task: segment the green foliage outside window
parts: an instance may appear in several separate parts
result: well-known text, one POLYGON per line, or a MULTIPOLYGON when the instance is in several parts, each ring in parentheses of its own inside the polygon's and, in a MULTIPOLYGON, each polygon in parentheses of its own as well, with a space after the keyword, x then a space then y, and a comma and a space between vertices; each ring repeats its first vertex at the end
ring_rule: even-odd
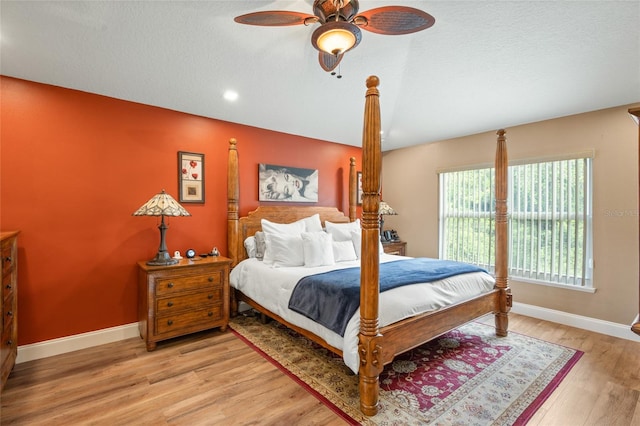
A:
MULTIPOLYGON (((509 267, 511 276, 556 283, 575 285, 589 285, 591 275, 588 261, 590 238, 590 158, 575 159, 509 166, 508 208, 509 212, 509 267)), ((441 175, 441 257, 476 264, 491 270, 495 264, 494 181, 494 168, 445 173, 441 175)))

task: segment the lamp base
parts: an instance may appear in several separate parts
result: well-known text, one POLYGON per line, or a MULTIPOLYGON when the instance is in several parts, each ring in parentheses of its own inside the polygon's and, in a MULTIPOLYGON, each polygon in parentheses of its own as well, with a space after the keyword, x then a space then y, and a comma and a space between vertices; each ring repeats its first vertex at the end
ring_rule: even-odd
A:
POLYGON ((180 261, 178 259, 174 259, 166 252, 158 252, 154 258, 146 262, 147 265, 154 266, 164 266, 176 264, 180 261))

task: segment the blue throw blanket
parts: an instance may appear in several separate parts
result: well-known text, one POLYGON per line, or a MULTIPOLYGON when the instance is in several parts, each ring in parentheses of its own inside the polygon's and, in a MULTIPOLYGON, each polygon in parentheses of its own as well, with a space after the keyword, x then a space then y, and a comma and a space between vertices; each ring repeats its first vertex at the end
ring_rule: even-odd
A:
MULTIPOLYGON (((292 293, 289 303, 289 308, 317 322, 343 336, 348 322, 359 307, 360 299, 360 267, 352 267, 303 277, 296 285, 292 293)), ((394 261, 380 264, 379 280, 381 292, 405 285, 435 281, 463 273, 486 271, 476 266, 464 263, 452 261, 426 258, 417 258, 394 261)))

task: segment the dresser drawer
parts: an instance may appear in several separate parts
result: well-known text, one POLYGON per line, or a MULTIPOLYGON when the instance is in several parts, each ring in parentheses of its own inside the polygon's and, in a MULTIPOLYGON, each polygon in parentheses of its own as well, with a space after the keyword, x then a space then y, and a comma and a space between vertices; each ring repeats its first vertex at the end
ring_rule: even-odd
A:
POLYGON ((2 273, 3 276, 10 275, 14 267, 16 259, 16 252, 15 239, 11 239, 9 240, 3 240, 1 245, 1 249, 2 273))
POLYGON ((6 332, 10 337, 12 330, 13 322, 15 319, 15 298, 8 298, 3 300, 3 308, 2 312, 3 316, 2 321, 2 334, 4 339, 6 332))
POLYGON ((5 366, 4 363, 9 361, 13 352, 16 350, 16 344, 11 339, 11 333, 6 333, 2 332, 2 341, 0 341, 0 367, 8 369, 7 376, 8 376, 10 370, 12 369, 13 365, 9 365, 5 366))
POLYGON ((159 314, 165 314, 169 312, 175 312, 187 309, 195 309, 208 304, 217 303, 222 303, 223 293, 223 289, 222 284, 197 293, 182 295, 176 295, 172 297, 166 297, 156 300, 156 312, 159 314))
POLYGON ((222 305, 216 305, 203 309, 188 311, 176 315, 160 316, 156 317, 156 334, 162 334, 176 332, 181 332, 186 328, 190 329, 199 326, 203 329, 215 326, 215 323, 223 320, 223 312, 222 305))
POLYGON ((164 277, 157 280, 156 289, 156 295, 159 296, 169 295, 173 293, 191 290, 201 289, 205 287, 220 285, 223 280, 223 271, 215 271, 207 274, 188 276, 164 277))
POLYGON ((14 277, 10 274, 6 275, 2 275, 2 300, 4 300, 8 298, 13 298, 14 289, 15 285, 13 278, 14 277))

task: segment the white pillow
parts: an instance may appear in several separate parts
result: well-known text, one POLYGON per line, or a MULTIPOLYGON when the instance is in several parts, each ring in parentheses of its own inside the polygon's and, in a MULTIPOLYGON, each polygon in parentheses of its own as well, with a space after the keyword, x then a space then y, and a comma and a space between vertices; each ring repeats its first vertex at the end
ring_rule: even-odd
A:
POLYGON ((280 223, 272 222, 266 219, 261 219, 262 231, 267 234, 274 234, 299 235, 306 230, 304 219, 291 223, 280 223))
POLYGON ((334 241, 351 241, 351 231, 360 231, 360 220, 356 218, 356 221, 347 223, 333 223, 325 220, 326 232, 332 235, 334 241))
POLYGON ((293 235, 265 234, 266 247, 263 261, 266 264, 276 267, 304 266, 303 241, 300 235, 293 235))
POLYGON ((360 259, 361 255, 361 230, 357 230, 359 231, 352 231, 351 234, 351 239, 357 258, 360 259))
POLYGON ((255 258, 256 254, 256 246, 255 239, 252 235, 251 237, 247 237, 244 242, 244 245, 248 258, 255 258))
POLYGON ((353 245, 351 241, 333 241, 332 246, 333 250, 333 254, 335 262, 349 261, 353 261, 358 259, 356 252, 353 245))
POLYGON ((255 256, 258 260, 262 261, 263 260, 266 248, 265 233, 261 231, 257 231, 254 236, 255 246, 255 256))
POLYGON ((323 230, 319 214, 315 214, 313 215, 308 217, 301 220, 305 225, 305 231, 308 232, 323 232, 323 230))
POLYGON ((277 234, 281 234, 298 235, 302 232, 318 232, 323 231, 319 214, 313 215, 291 223, 280 223, 272 222, 266 219, 261 219, 262 231, 266 233, 277 234))
MULTIPOLYGON (((358 259, 362 258, 361 257, 361 229, 359 229, 359 230, 351 232, 351 238, 352 244, 354 248, 358 259)), ((384 248, 381 241, 379 239, 379 253, 382 254, 384 253, 384 248)))
POLYGON ((330 234, 322 231, 318 232, 302 232, 301 237, 303 242, 304 260, 304 267, 312 267, 330 265, 334 264, 334 253, 332 247, 332 239, 330 234))

